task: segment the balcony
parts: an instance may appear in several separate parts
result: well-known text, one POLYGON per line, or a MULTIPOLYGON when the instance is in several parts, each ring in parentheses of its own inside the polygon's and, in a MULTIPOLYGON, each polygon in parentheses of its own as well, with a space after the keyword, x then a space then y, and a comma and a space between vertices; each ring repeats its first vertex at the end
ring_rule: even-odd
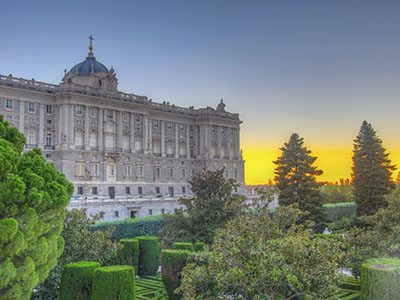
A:
POLYGON ((161 153, 154 153, 152 154, 156 157, 161 157, 161 153))
POLYGON ((38 147, 37 144, 27 144, 26 143, 25 148, 30 149, 37 148, 38 147))
POLYGON ((187 156, 185 155, 179 155, 179 158, 187 158, 187 156))
POLYGON ((166 157, 169 158, 173 158, 174 156, 174 154, 167 154, 166 157))
POLYGON ((53 145, 46 145, 45 144, 44 149, 49 150, 54 150, 55 148, 55 146, 53 145))

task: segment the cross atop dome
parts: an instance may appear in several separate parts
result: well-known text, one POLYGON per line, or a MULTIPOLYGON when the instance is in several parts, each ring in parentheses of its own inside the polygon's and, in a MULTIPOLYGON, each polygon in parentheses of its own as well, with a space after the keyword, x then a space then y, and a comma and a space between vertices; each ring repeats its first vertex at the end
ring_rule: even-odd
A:
POLYGON ((92 49, 93 50, 92 42, 94 39, 92 35, 91 35, 87 38, 90 40, 90 44, 89 49, 90 51, 88 55, 90 56, 94 56, 93 55, 92 49))

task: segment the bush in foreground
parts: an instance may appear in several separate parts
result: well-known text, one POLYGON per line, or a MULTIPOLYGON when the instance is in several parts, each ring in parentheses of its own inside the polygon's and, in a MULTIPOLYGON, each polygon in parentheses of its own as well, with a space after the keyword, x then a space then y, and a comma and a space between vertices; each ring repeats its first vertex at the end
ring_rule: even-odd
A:
POLYGON ((177 243, 173 243, 172 248, 172 249, 177 250, 186 250, 190 252, 194 252, 194 248, 192 243, 181 243, 175 242, 177 243))
POLYGON ((123 239, 118 242, 122 245, 122 247, 118 252, 118 261, 119 265, 126 265, 133 266, 135 270, 135 274, 138 274, 139 268, 139 243, 137 239, 123 239))
POLYGON ((144 236, 142 237, 137 237, 139 244, 139 275, 149 275, 154 276, 157 272, 160 265, 160 248, 156 237, 152 236, 144 236))
POLYGON ((162 259, 161 268, 162 276, 162 280, 170 300, 177 300, 181 299, 181 295, 174 291, 180 286, 181 280, 181 273, 186 264, 188 256, 188 251, 180 250, 163 250, 161 255, 162 259))

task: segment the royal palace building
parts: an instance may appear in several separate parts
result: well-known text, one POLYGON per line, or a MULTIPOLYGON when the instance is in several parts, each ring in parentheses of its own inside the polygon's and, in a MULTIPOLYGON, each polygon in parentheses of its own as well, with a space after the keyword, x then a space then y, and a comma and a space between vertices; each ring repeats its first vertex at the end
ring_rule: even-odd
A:
POLYGON ((103 220, 111 220, 165 213, 179 207, 177 199, 183 196, 189 196, 191 192, 187 180, 202 168, 215 169, 225 168, 225 176, 237 180, 241 185, 237 192, 244 192, 244 165, 240 148, 240 115, 227 112, 222 100, 215 109, 210 107, 196 109, 192 107, 185 108, 176 106, 167 102, 157 103, 146 97, 120 92, 117 88, 118 81, 114 69, 109 69, 97 61, 90 46, 90 52, 84 61, 73 66, 63 77, 60 84, 51 84, 9 76, 0 75, 0 113, 8 123, 16 128, 26 136, 26 144, 25 149, 40 148, 47 161, 53 163, 74 185, 75 191, 68 208, 88 208, 87 214, 102 213, 103 220))

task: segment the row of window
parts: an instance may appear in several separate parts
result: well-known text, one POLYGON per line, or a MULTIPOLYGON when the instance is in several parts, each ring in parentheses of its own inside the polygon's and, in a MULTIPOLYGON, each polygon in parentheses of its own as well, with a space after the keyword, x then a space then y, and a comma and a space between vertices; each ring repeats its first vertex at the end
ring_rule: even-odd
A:
MULTIPOLYGON (((109 194, 107 195, 111 198, 115 198, 116 194, 115 189, 115 187, 109 187, 108 190, 109 194)), ((171 197, 175 196, 174 195, 174 187, 168 187, 168 195, 171 197)), ((137 186, 137 193, 139 196, 143 196, 143 187, 139 186, 138 188, 137 186)), ((160 187, 155 187, 154 192, 155 196, 161 196, 160 189, 160 187)), ((82 186, 78 186, 77 189, 77 194, 80 195, 84 195, 82 186)), ((127 186, 125 188, 125 194, 127 195, 131 195, 131 187, 127 186)), ((98 195, 98 188, 96 187, 92 187, 92 195, 98 195)), ((186 194, 186 187, 181 187, 181 192, 182 194, 186 194)))
MULTIPOLYGON (((10 99, 6 99, 5 102, 5 107, 10 110, 13 110, 14 108, 14 101, 10 99)), ((28 103, 28 111, 31 112, 36 112, 36 103, 28 103)), ((54 114, 53 113, 53 106, 51 105, 46 105, 46 113, 50 115, 54 114)))

